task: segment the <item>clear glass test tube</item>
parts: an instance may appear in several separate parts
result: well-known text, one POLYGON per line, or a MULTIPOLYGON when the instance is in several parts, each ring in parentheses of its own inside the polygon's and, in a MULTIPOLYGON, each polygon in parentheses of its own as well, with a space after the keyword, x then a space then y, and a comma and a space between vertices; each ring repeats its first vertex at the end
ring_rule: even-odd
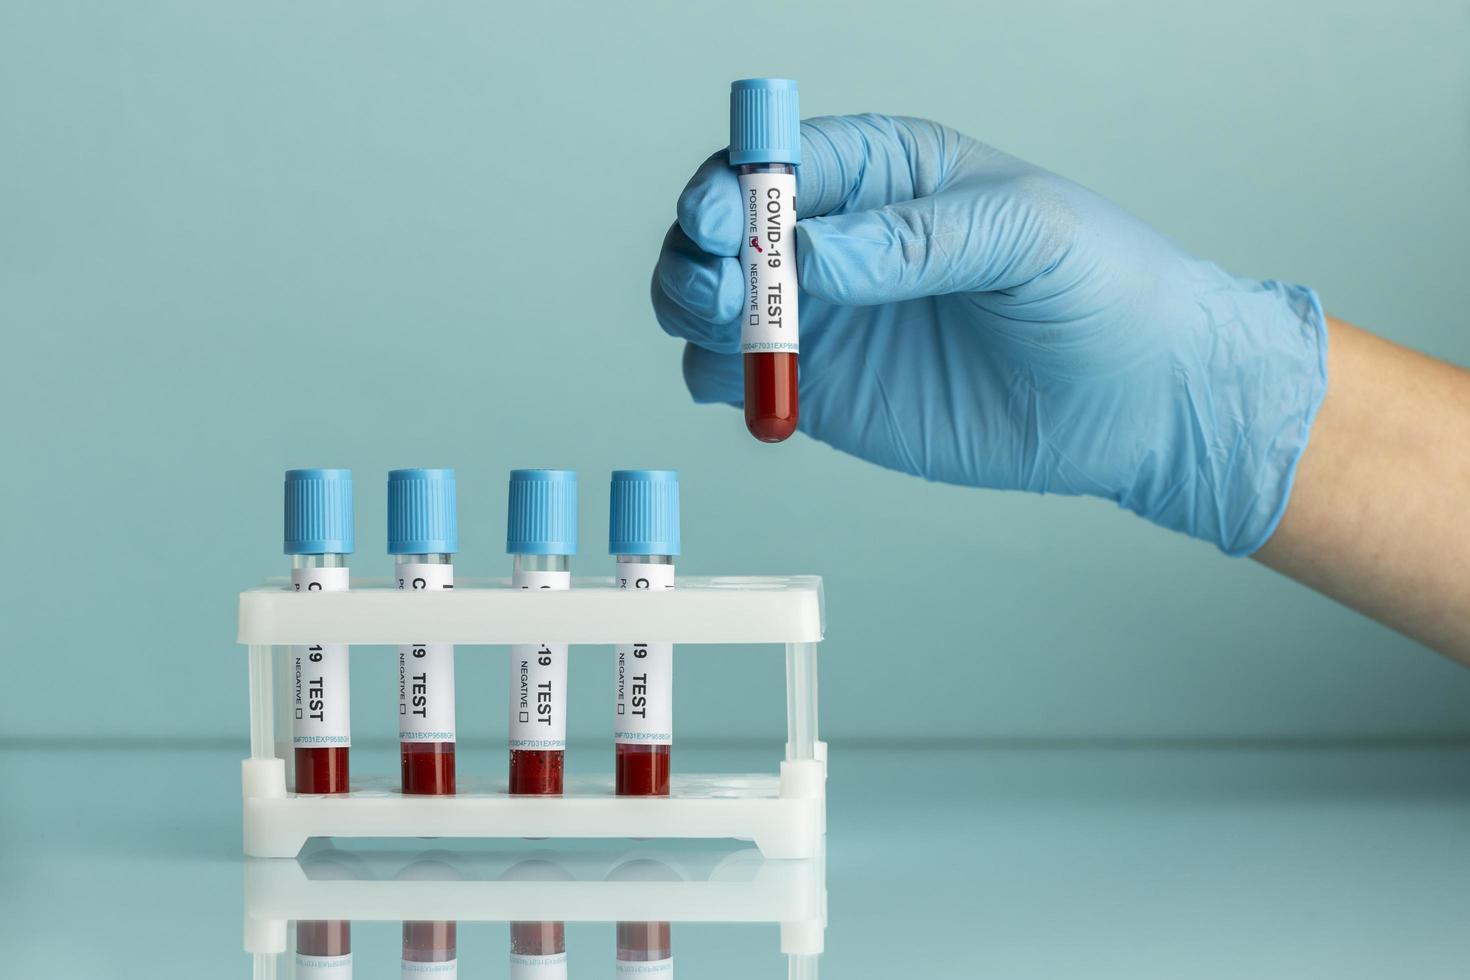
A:
MULTIPOLYGON (((568 644, 551 641, 512 645, 510 652, 508 791, 514 795, 562 795, 564 788, 568 661, 568 644)), ((516 470, 511 473, 506 549, 513 557, 512 588, 528 590, 563 590, 571 587, 570 560, 576 551, 577 503, 575 472, 563 470, 516 470)))
MULTIPOLYGON (((453 795, 456 791, 456 729, 454 649, 451 644, 419 642, 399 646, 397 680, 401 775, 401 791, 409 795, 453 795)), ((453 555, 458 551, 455 474, 449 469, 407 469, 390 471, 388 482, 388 546, 395 559, 395 585, 399 590, 420 593, 454 589, 453 555)))
MULTIPOLYGON (((336 794, 349 792, 350 706, 350 683, 347 645, 320 643, 292 647, 291 654, 292 702, 291 706, 294 778, 295 792, 302 794, 336 794)), ((347 469, 304 469, 285 473, 285 551, 292 556, 291 587, 298 592, 313 593, 348 590, 350 579, 345 557, 355 549, 351 475, 347 469)))

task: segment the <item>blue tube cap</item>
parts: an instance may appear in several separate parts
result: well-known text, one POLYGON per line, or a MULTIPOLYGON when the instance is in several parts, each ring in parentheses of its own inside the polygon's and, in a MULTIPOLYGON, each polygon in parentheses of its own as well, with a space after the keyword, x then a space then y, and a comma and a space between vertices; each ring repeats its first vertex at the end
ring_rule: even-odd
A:
POLYGON ((354 516, 351 471, 346 469, 295 469, 286 472, 284 487, 284 553, 289 554, 351 554, 355 548, 354 516))
POLYGON ((576 553, 577 539, 577 492, 575 471, 565 470, 521 469, 511 471, 510 480, 506 551, 513 554, 550 555, 572 555, 576 553))
POLYGON ((730 105, 730 141, 729 158, 731 165, 758 163, 783 163, 796 165, 800 163, 800 115, 797 83, 793 80, 774 78, 756 78, 734 81, 731 86, 730 105))
POLYGON ((680 550, 679 488, 677 471, 669 470, 617 470, 612 473, 610 495, 609 552, 614 555, 678 555, 680 550))
POLYGON ((388 472, 387 534, 389 554, 452 554, 458 551, 456 490, 455 475, 453 469, 399 469, 388 472))

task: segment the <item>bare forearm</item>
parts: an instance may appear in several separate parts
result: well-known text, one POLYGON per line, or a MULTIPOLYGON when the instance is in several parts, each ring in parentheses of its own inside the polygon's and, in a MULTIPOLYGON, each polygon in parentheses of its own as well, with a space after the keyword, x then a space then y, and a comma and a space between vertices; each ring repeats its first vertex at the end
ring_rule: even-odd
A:
POLYGON ((1254 555, 1260 562, 1470 665, 1470 372, 1405 349, 1340 321, 1329 319, 1329 387, 1299 466, 1286 514, 1272 538, 1254 555))

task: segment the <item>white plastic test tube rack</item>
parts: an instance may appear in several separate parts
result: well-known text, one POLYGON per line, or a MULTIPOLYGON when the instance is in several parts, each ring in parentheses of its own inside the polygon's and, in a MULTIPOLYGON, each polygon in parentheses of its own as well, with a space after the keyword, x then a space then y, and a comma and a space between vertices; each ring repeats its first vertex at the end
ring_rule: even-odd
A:
POLYGON ((296 860, 252 859, 245 864, 244 947, 252 955, 256 979, 288 977, 292 923, 304 920, 506 922, 515 921, 721 923, 767 923, 779 926, 780 951, 787 956, 789 978, 814 978, 824 945, 827 909, 823 853, 800 861, 767 861, 754 848, 714 844, 668 852, 653 842, 590 849, 495 852, 432 850, 357 852, 314 843, 296 860))
MULTIPOLYGON (((566 591, 513 590, 507 580, 467 580, 444 592, 407 593, 372 578, 344 592, 297 593, 276 581, 240 594, 238 642, 249 648, 251 755, 242 765, 245 854, 255 857, 294 857, 311 838, 730 838, 752 841, 767 858, 810 858, 820 850, 825 830, 826 747, 817 739, 817 651, 824 629, 821 579, 814 577, 681 577, 677 590, 634 593, 614 588, 610 579, 579 579, 566 591), (787 728, 786 756, 777 773, 746 775, 673 775, 669 798, 616 798, 611 778, 569 779, 563 797, 511 797, 502 782, 475 781, 475 766, 460 759, 459 793, 451 798, 400 795, 397 778, 353 778, 351 793, 329 796, 290 793, 292 760, 290 646, 317 643, 353 644, 353 656, 391 655, 399 644, 438 643, 472 646, 546 642, 607 645, 634 641, 682 644, 785 645, 787 728)), ((603 669, 605 662, 573 648, 573 669, 603 669)), ((487 691, 485 710, 500 710, 505 698, 487 691)), ((369 705, 354 705, 354 721, 363 726, 369 705)), ((465 650, 461 655, 505 656, 504 650, 465 650)), ((504 768, 499 755, 486 769, 504 768)), ((461 711, 475 703, 462 696, 461 711)))

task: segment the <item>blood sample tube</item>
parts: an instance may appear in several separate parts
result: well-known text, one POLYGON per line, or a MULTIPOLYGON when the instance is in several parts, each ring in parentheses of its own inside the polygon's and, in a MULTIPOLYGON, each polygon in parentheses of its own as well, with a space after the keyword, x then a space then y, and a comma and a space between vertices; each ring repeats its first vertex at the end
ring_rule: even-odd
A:
MULTIPOLYGON (((511 646, 510 658, 509 731, 509 793, 519 795, 560 795, 563 791, 567 696, 567 644, 545 642, 511 646)), ((576 550, 577 520, 576 473, 564 470, 516 470, 511 472, 507 532, 507 552, 514 556, 512 586, 519 589, 560 590, 571 588, 570 557, 576 550)))
MULTIPOLYGON (((455 709, 454 648, 449 644, 420 642, 398 647, 398 681, 402 793, 414 795, 451 795, 456 792, 455 767, 456 718, 455 709)), ((395 580, 397 588, 408 592, 453 589, 453 556, 458 549, 455 476, 452 469, 402 469, 388 474, 388 551, 395 556, 395 580)))
MULTIPOLYGON (((348 647, 342 644, 311 644, 292 648, 293 703, 291 708, 295 792, 303 794, 335 794, 349 791, 350 705, 348 647)), ((354 524, 351 475, 346 469, 303 469, 286 471, 284 552, 292 556, 291 587, 300 592, 345 591, 349 586, 349 571, 344 557, 354 551, 354 524)))
MULTIPOLYGON (((615 783, 618 796, 665 796, 669 795, 673 709, 673 646, 664 642, 636 642, 617 645, 615 657, 615 783)), ((622 589, 648 591, 674 589, 674 558, 680 553, 678 473, 665 470, 622 470, 612 473, 610 496, 609 550, 616 558, 615 584, 622 589)))
POLYGON ((731 85, 729 162, 737 171, 744 224, 740 256, 746 292, 742 318, 741 346, 745 380, 745 416, 748 430, 761 442, 781 442, 795 432, 798 422, 798 301, 795 257, 796 167, 800 162, 800 122, 797 83, 787 79, 756 78, 736 81, 731 85))

